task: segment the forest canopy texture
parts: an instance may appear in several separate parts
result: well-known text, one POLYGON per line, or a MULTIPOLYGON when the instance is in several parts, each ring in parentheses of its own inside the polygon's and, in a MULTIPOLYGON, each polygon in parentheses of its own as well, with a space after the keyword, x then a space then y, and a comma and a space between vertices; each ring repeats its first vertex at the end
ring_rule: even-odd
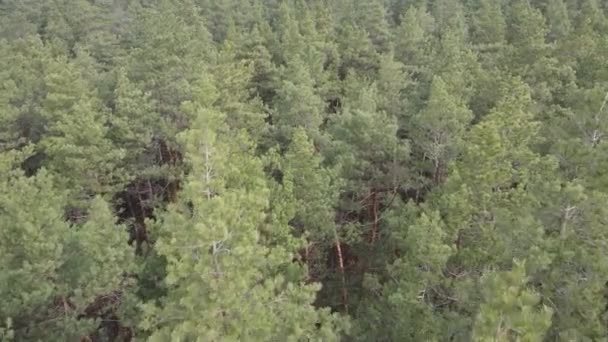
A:
POLYGON ((0 0, 0 341, 607 341, 608 321, 608 2, 599 0, 0 0))

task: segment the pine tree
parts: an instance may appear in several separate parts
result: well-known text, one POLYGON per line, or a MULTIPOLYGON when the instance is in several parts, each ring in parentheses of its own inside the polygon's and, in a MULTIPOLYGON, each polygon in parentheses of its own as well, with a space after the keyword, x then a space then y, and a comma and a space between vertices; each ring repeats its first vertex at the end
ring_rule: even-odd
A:
POLYGON ((302 226, 304 232, 308 233, 313 241, 323 241, 333 238, 334 232, 334 214, 333 210, 337 197, 336 184, 333 184, 335 176, 332 171, 322 167, 320 157, 316 151, 314 146, 302 128, 298 128, 294 132, 291 143, 286 151, 282 164, 282 183, 290 186, 295 203, 295 214, 293 220, 296 226, 302 226))
POLYGON ((538 304, 541 299, 539 294, 526 288, 527 280, 524 263, 516 263, 512 271, 498 273, 490 272, 484 275, 481 280, 481 289, 484 299, 476 319, 473 334, 473 341, 509 341, 513 340, 526 341, 535 341, 542 340, 551 324, 552 309, 538 304))
POLYGON ((527 2, 522 0, 518 0, 511 5, 511 12, 509 16, 507 40, 512 45, 511 58, 512 58, 510 66, 515 67, 527 64, 534 63, 547 53, 548 46, 544 40, 548 32, 545 19, 541 13, 527 2))
POLYGON ((534 278, 541 284, 542 295, 546 302, 553 307, 555 312, 551 328, 548 333, 547 338, 583 340, 599 339, 606 335, 605 317, 606 301, 605 297, 596 295, 605 291, 605 285, 608 280, 605 269, 608 255, 603 247, 607 240, 602 217, 606 215, 604 207, 597 205, 607 199, 606 194, 589 189, 575 182, 566 183, 558 190, 546 194, 549 204, 541 211, 549 242, 545 248, 545 252, 553 256, 550 264, 534 278))
POLYGON ((9 154, 2 154, 2 175, 0 203, 0 222, 2 238, 0 258, 3 273, 0 277, 1 318, 12 322, 11 328, 16 340, 73 340, 87 335, 96 329, 95 319, 102 318, 103 313, 121 305, 122 298, 127 295, 129 281, 123 276, 132 270, 132 250, 125 244, 126 234, 124 227, 115 225, 115 219, 106 203, 98 197, 92 201, 86 217, 80 219, 81 223, 71 225, 64 220, 64 207, 68 202, 67 191, 55 189, 54 184, 58 183, 43 169, 35 176, 26 179, 20 171, 14 171, 14 161, 9 154))
POLYGON ((322 159, 302 128, 295 131, 290 144, 282 160, 281 165, 282 176, 280 180, 279 195, 274 199, 273 208, 284 207, 290 208, 284 220, 288 219, 288 224, 293 227, 294 233, 298 236, 305 238, 306 244, 300 253, 307 267, 309 281, 316 281, 323 285, 322 292, 318 297, 333 298, 332 306, 343 312, 348 312, 350 301, 348 290, 349 280, 345 268, 345 256, 342 249, 346 246, 344 231, 337 226, 335 220, 335 208, 338 202, 339 186, 335 170, 325 168, 321 165, 322 159), (338 263, 334 268, 326 266, 326 260, 333 257, 334 252, 338 263))
POLYGON ((278 16, 275 23, 278 47, 281 50, 274 52, 279 56, 281 56, 281 63, 287 63, 304 54, 304 50, 307 48, 301 34, 298 21, 295 17, 294 8, 286 2, 282 2, 278 9, 278 16))
POLYGON ((568 10, 565 3, 561 0, 552 0, 548 2, 546 10, 546 17, 549 24, 550 29, 548 37, 550 41, 554 41, 564 39, 571 33, 572 29, 572 25, 569 17, 568 10))
POLYGON ((473 117, 471 112, 458 97, 451 95, 446 84, 441 77, 436 75, 431 86, 429 101, 425 109, 414 117, 414 130, 412 134, 415 143, 422 155, 422 159, 430 161, 432 165, 429 172, 435 185, 442 183, 446 176, 447 166, 457 156, 461 138, 473 117))
POLYGON ((397 136, 398 125, 395 119, 382 112, 377 111, 376 102, 376 90, 353 77, 349 77, 346 82, 351 88, 352 94, 347 92, 344 104, 344 110, 331 124, 328 130, 334 141, 334 145, 328 153, 333 161, 345 171, 342 175, 348 183, 349 189, 359 193, 375 189, 383 191, 391 190, 399 187, 401 182, 406 180, 407 168, 404 163, 408 158, 409 144, 397 136), (376 129, 368 129, 372 126, 376 129))
POLYGON ((19 148, 30 143, 37 143, 45 132, 45 121, 40 111, 45 94, 45 80, 39 76, 44 75, 46 66, 49 60, 49 50, 44 47, 40 39, 31 37, 19 43, 11 43, 1 44, 0 62, 2 67, 2 72, 0 73, 2 88, 2 106, 0 144, 0 150, 19 148))
POLYGON ((505 16, 502 11, 500 1, 494 0, 479 0, 479 6, 473 14, 471 28, 471 41, 475 44, 486 45, 484 46, 490 47, 493 45, 497 45, 502 44, 505 38, 506 26, 505 16))
POLYGON ((158 112, 155 111, 149 93, 145 93, 135 84, 128 77, 124 69, 120 69, 117 73, 113 97, 113 105, 112 114, 109 118, 110 123, 110 127, 107 132, 107 137, 114 143, 126 149, 128 152, 125 159, 125 167, 132 178, 136 172, 140 172, 142 168, 146 168, 151 166, 150 164, 141 162, 142 158, 146 151, 152 144, 154 138, 159 136, 168 129, 163 126, 167 124, 163 122, 158 112))
POLYGON ((552 103, 558 103, 563 94, 571 89, 574 83, 575 73, 571 66, 562 63, 555 57, 551 55, 551 47, 546 40, 549 30, 545 19, 540 11, 523 1, 517 1, 512 5, 509 24, 510 28, 508 38, 510 45, 506 54, 507 60, 505 65, 509 68, 510 72, 521 76, 531 87, 533 97, 539 104, 540 110, 549 112, 551 109, 545 107, 552 103))
POLYGON ((217 42, 222 42, 226 39, 231 23, 233 20, 232 16, 238 9, 241 4, 239 1, 227 1, 205 0, 197 0, 197 5, 199 6, 206 24, 210 33, 213 35, 213 39, 217 42))
POLYGON ((433 298, 439 296, 438 285, 443 277, 441 273, 451 253, 451 247, 445 244, 445 231, 438 212, 420 213, 412 206, 400 202, 387 220, 390 227, 392 244, 399 253, 399 258, 387 266, 388 277, 380 283, 381 276, 367 275, 367 280, 364 285, 372 294, 368 300, 362 304, 359 314, 361 318, 356 324, 359 340, 409 340, 414 341, 423 340, 432 341, 441 339, 444 320, 438 310, 442 304, 433 302, 433 298))
POLYGON ((254 90, 256 95, 260 98, 265 105, 270 105, 274 99, 276 92, 276 85, 278 84, 279 73, 276 66, 273 62, 272 55, 268 47, 269 43, 267 38, 264 35, 264 30, 268 27, 258 24, 253 27, 250 33, 243 34, 237 46, 237 58, 252 63, 254 69, 252 78, 250 83, 254 90))
POLYGON ((432 2, 431 8, 431 12, 435 20, 437 26, 437 30, 440 35, 443 35, 449 32, 462 40, 466 40, 468 34, 466 20, 464 11, 464 7, 461 1, 441 0, 436 0, 432 2))
POLYGON ((606 338, 608 263, 605 204, 608 200, 607 94, 608 90, 608 4, 599 0, 226 0, 70 0, 0 0, 0 236, 0 340, 195 340, 514 341, 602 341, 606 338))
POLYGON ((407 124, 406 120, 409 119, 407 110, 409 109, 407 103, 406 94, 415 84, 408 73, 405 70, 405 66, 401 63, 395 60, 393 51, 389 53, 381 56, 380 68, 378 72, 378 79, 376 83, 378 90, 378 109, 386 113, 392 117, 398 118, 403 125, 407 124))
POLYGON ((394 23, 399 24, 401 23, 401 18, 409 9, 413 7, 418 8, 425 8, 429 5, 427 0, 393 0, 389 2, 388 8, 394 23))
POLYGON ((608 91, 599 85, 591 89, 580 89, 571 92, 573 97, 570 108, 566 108, 559 112, 553 124, 547 128, 548 138, 552 142, 549 148, 551 153, 559 157, 565 175, 570 179, 578 179, 589 188, 604 189, 607 184, 607 179, 600 171, 607 161, 604 154, 606 143, 603 138, 607 129, 604 119, 608 113, 608 91))
POLYGON ((227 116, 227 124, 234 129, 246 129, 254 139, 258 140, 267 133, 268 128, 265 119, 266 115, 263 105, 262 100, 256 95, 252 85, 255 74, 255 65, 248 59, 241 60, 238 55, 237 46, 239 38, 235 37, 240 33, 230 30, 218 55, 217 62, 211 69, 217 88, 218 93, 216 104, 227 116))
MULTIPOLYGON (((519 80, 511 79, 503 82, 501 88, 502 98, 492 112, 470 130, 464 138, 464 147, 461 157, 454 164, 444 188, 432 197, 431 202, 439 207, 446 226, 447 239, 455 244, 455 253, 449 260, 444 274, 448 274, 449 293, 460 310, 472 312, 481 300, 474 285, 477 275, 490 267, 500 271, 509 269, 514 259, 525 260, 532 275, 551 262, 551 255, 546 250, 545 228, 536 216, 541 209, 546 194, 560 185, 556 175, 556 161, 551 156, 542 157, 530 150, 539 128, 529 111, 531 101, 529 88, 519 80)), ((460 317, 456 321, 466 327, 474 322, 460 317)), ((453 329, 464 329, 455 325, 453 329)))
MULTIPOLYGON (((432 55, 433 59, 430 65, 434 74, 440 75, 446 83, 450 91, 468 103, 477 85, 477 75, 480 74, 480 64, 475 53, 466 46, 462 37, 457 33, 447 32, 437 41, 432 55)), ((423 86, 431 86, 432 78, 423 86)))
POLYGON ((379 53, 385 53, 389 51, 390 46, 390 42, 392 39, 391 34, 387 20, 387 11, 385 7, 384 1, 378 0, 372 0, 368 1, 354 1, 355 22, 366 31, 371 41, 379 53))
POLYGON ((39 16, 43 2, 39 1, 4 1, 0 6, 0 39, 6 39, 11 42, 14 39, 31 37, 35 35, 38 27, 41 23, 32 19, 39 16))
POLYGON ((243 339, 266 340, 298 340, 306 336, 336 341, 339 321, 326 310, 317 310, 311 305, 318 285, 302 285, 303 273, 292 261, 295 242, 278 246, 265 245, 265 234, 288 228, 265 219, 269 201, 269 192, 260 160, 251 155, 251 142, 241 134, 231 136, 224 123, 224 115, 200 101, 185 104, 185 109, 193 118, 193 125, 180 136, 191 169, 179 201, 161 218, 159 237, 156 246, 157 251, 167 259, 167 276, 164 281, 171 290, 160 306, 149 303, 145 308, 145 317, 141 324, 142 329, 151 332, 151 341, 171 339, 239 340, 243 339))
POLYGON ((48 129, 45 135, 38 144, 39 150, 47 156, 45 164, 51 172, 62 175, 57 181, 62 182, 63 186, 73 191, 74 199, 86 199, 90 193, 106 194, 112 192, 116 183, 120 182, 122 174, 116 169, 125 152, 111 143, 107 138, 106 113, 95 93, 81 76, 77 67, 66 61, 59 60, 48 64, 45 77, 46 95, 43 105, 42 114, 48 129))
MULTIPOLYGON (((380 267, 386 262, 387 252, 384 248, 387 236, 384 223, 384 211, 395 199, 398 193, 413 183, 409 162, 410 154, 408 141, 399 137, 397 119, 377 110, 375 99, 375 87, 366 84, 351 75, 345 82, 349 86, 345 90, 344 107, 340 114, 328 124, 328 131, 332 141, 325 153, 328 166, 337 168, 339 177, 342 178, 340 190, 342 194, 336 208, 338 228, 346 238, 350 250, 357 253, 355 258, 364 258, 369 268, 380 267)), ((363 280, 361 273, 355 273, 352 280, 359 289, 363 280)), ((354 311, 357 306, 358 300, 355 296, 350 302, 354 311)))
POLYGON ((340 79, 344 79, 349 73, 353 72, 373 78, 379 67, 379 55, 364 29, 360 28, 356 24, 345 20, 344 24, 339 26, 337 34, 338 48, 340 52, 340 66, 338 71, 340 79))
POLYGON ((301 127, 306 131, 308 135, 319 142, 320 134, 319 129, 324 119, 323 114, 324 104, 314 86, 314 82, 309 72, 303 63, 298 59, 292 60, 284 71, 282 84, 277 91, 277 96, 275 100, 275 111, 272 115, 273 127, 278 130, 278 141, 283 142, 290 138, 294 128, 301 127))
POLYGON ((422 7, 409 7, 402 17, 400 25, 397 27, 397 31, 395 35, 395 52, 396 58, 407 66, 409 70, 416 72, 422 71, 420 69, 428 63, 428 51, 432 32, 434 28, 434 20, 426 10, 422 7))
POLYGON ((195 5, 188 1, 178 5, 168 1, 161 1, 158 5, 150 8, 143 8, 136 11, 133 26, 131 51, 126 62, 128 77, 145 92, 149 92, 156 110, 161 116, 162 120, 172 124, 167 126, 173 130, 164 133, 163 139, 174 137, 177 132, 187 126, 186 115, 180 111, 181 102, 192 99, 193 82, 201 75, 205 73, 206 64, 216 52, 210 35, 204 26, 195 5))

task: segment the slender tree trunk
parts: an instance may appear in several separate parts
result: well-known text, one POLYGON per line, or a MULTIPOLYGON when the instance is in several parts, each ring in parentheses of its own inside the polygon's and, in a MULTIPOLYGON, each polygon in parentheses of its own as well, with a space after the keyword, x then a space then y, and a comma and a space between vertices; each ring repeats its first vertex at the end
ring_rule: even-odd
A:
POLYGON ((148 200, 152 200, 154 197, 154 192, 151 183, 150 179, 148 177, 147 181, 148 191, 148 200))
POLYGON ((141 255, 142 250, 142 246, 144 242, 148 243, 147 232, 147 228, 145 224, 146 214, 146 210, 142 200, 140 186, 140 182, 137 182, 136 188, 137 198, 139 206, 140 211, 139 215, 135 219, 136 245, 136 254, 141 255))
POLYGON ((336 248, 341 276, 342 286, 342 304, 344 308, 346 314, 348 314, 348 294, 346 286, 346 278, 345 274, 344 261, 340 242, 337 230, 337 228, 334 229, 335 236, 335 240, 336 248))
POLYGON ((434 185, 438 186, 441 182, 441 164, 440 160, 436 159, 434 162, 434 166, 433 179, 434 185))
POLYGON ((377 239, 379 234, 378 223, 378 204, 377 193, 374 191, 371 198, 372 204, 372 214, 373 222, 372 226, 371 243, 375 243, 377 239))
POLYGON ((307 277, 307 281, 310 281, 312 277, 311 276, 310 264, 309 260, 310 256, 310 243, 307 242, 306 246, 305 247, 305 258, 307 277))

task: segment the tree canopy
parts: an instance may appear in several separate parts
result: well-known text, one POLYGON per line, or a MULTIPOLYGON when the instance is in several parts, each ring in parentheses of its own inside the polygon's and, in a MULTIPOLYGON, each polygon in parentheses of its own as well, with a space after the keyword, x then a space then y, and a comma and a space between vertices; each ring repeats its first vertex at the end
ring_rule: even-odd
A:
POLYGON ((608 7, 600 0, 157 0, 0 0, 0 340, 14 341, 604 341, 608 336, 608 7))

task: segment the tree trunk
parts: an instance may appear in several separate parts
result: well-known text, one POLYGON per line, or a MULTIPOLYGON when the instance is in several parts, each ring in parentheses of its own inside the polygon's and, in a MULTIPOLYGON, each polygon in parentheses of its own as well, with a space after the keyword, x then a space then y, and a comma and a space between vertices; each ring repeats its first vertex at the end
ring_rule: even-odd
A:
POLYGON ((339 269, 341 274, 342 288, 342 304, 344 308, 346 314, 348 314, 348 294, 346 286, 346 278, 345 274, 344 261, 342 252, 341 245, 336 227, 334 230, 335 236, 335 242, 339 265, 339 269))

